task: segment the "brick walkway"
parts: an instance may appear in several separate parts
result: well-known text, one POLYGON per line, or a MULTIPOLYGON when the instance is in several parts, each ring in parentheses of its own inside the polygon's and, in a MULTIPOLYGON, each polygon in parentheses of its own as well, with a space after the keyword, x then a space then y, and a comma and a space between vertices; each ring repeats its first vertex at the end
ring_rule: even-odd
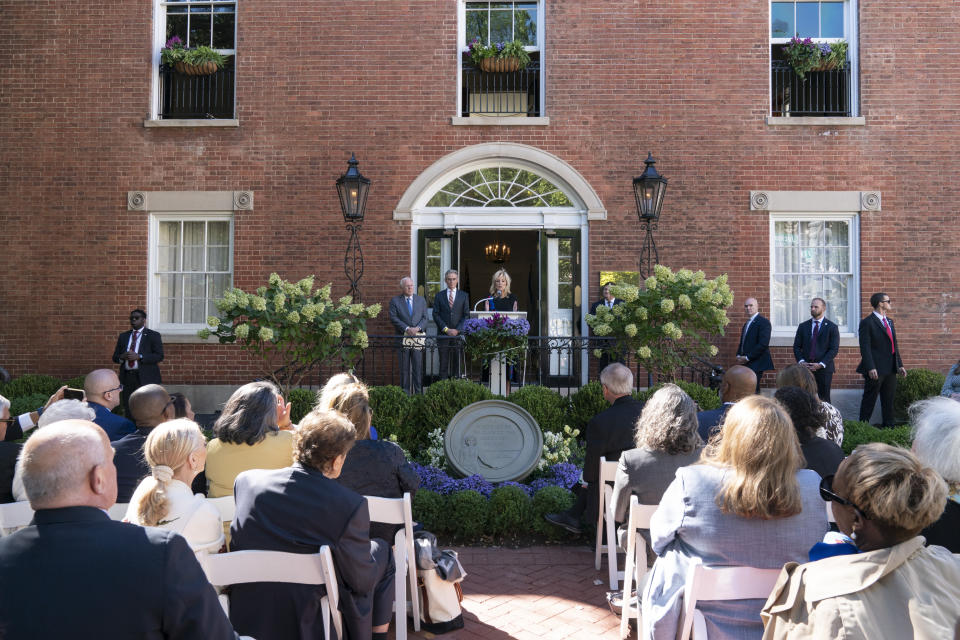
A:
MULTIPOLYGON (((574 640, 619 639, 619 618, 614 616, 607 607, 605 598, 607 574, 605 560, 600 571, 594 569, 593 549, 583 546, 552 546, 517 549, 489 548, 456 548, 468 576, 463 583, 465 629, 437 637, 445 639, 548 640, 567 638, 574 640)), ((413 633, 411 624, 409 638, 434 638, 427 632, 413 633)))

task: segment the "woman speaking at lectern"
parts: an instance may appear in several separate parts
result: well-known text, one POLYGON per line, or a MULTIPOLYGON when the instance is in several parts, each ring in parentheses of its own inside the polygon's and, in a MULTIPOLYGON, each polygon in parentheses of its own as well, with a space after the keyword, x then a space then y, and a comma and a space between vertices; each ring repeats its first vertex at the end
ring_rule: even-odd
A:
POLYGON ((512 280, 508 273, 504 270, 500 269, 493 274, 490 290, 491 298, 484 302, 486 311, 502 311, 509 312, 518 310, 518 302, 516 296, 512 294, 510 288, 512 280))

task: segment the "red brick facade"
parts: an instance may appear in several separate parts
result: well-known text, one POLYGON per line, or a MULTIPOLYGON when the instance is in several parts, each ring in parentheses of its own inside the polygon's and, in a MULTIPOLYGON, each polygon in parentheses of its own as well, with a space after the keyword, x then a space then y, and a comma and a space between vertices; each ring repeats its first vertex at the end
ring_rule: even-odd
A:
MULTIPOLYGON (((410 183, 436 160, 458 149, 485 142, 516 142, 554 154, 583 174, 607 209, 607 220, 589 222, 591 297, 600 269, 636 269, 641 238, 631 186, 649 149, 670 181, 657 238, 662 263, 728 275, 737 298, 730 314, 736 329, 744 296, 755 295, 766 315, 770 306, 768 213, 750 210, 749 191, 880 191, 883 210, 860 215, 860 286, 863 314, 874 290, 891 294, 905 365, 944 371, 960 354, 960 236, 955 219, 958 165, 953 147, 960 137, 960 44, 940 37, 945 19, 956 14, 954 0, 935 0, 918 7, 889 2, 860 4, 860 126, 770 126, 764 120, 769 111, 769 2, 760 0, 732 3, 545 0, 546 126, 453 126, 457 94, 457 6, 455 0, 369 0, 357 3, 238 0, 236 128, 145 128, 150 96, 153 3, 147 0, 112 3, 37 1, 0 4, 0 218, 3 282, 0 304, 0 364, 15 374, 38 372, 70 377, 106 365, 129 309, 146 304, 148 212, 127 210, 127 191, 254 191, 255 210, 235 212, 234 284, 254 288, 274 270, 290 280, 312 273, 346 292, 341 256, 347 240, 333 184, 353 151, 373 184, 361 239, 367 265, 361 286, 365 302, 387 301, 410 266, 410 222, 393 220, 392 212, 410 183)), ((254 371, 246 359, 227 347, 169 343, 162 373, 169 383, 239 383, 254 371)), ((842 348, 834 387, 856 386, 857 349, 842 348)), ((722 364, 733 360, 735 330, 720 342, 722 364)), ((778 366, 793 360, 788 347, 772 350, 778 366)), ((389 333, 384 313, 370 331, 389 333)))

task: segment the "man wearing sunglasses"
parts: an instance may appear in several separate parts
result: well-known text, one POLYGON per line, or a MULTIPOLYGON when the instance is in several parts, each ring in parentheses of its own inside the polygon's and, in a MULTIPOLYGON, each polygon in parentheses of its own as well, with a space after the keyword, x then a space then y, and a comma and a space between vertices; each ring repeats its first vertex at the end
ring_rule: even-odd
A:
POLYGON ((892 309, 892 300, 886 293, 880 292, 872 295, 870 299, 873 312, 861 320, 858 331, 861 361, 856 370, 864 376, 864 389, 858 419, 863 422, 869 422, 879 394, 882 414, 882 428, 894 427, 894 398, 897 385, 897 375, 906 376, 906 371, 903 366, 893 321, 886 316, 892 309))
POLYGON ((151 472, 144 458, 143 447, 147 437, 154 427, 175 417, 174 401, 168 392, 160 385, 152 384, 140 387, 130 395, 130 410, 137 430, 112 443, 115 451, 114 461, 117 471, 118 503, 128 503, 140 481, 151 472))
POLYGON ((121 333, 118 338, 112 360, 119 365, 119 379, 123 383, 122 400, 125 412, 130 416, 129 399, 131 394, 142 385, 153 384, 160 384, 162 380, 158 363, 164 359, 163 347, 160 333, 145 327, 146 312, 141 309, 136 309, 130 312, 129 321, 132 330, 121 333))
POLYGON ((108 369, 99 369, 87 374, 84 383, 84 395, 88 404, 96 413, 95 423, 103 429, 111 441, 117 440, 135 431, 136 427, 132 421, 122 416, 112 413, 112 410, 120 404, 123 387, 116 372, 108 369))

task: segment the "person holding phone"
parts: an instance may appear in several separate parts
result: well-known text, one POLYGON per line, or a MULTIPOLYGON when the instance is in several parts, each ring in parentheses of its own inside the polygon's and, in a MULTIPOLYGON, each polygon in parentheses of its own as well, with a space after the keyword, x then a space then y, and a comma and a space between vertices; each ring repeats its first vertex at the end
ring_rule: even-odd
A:
POLYGON ((125 413, 129 416, 129 396, 144 384, 162 384, 160 370, 157 364, 164 359, 162 340, 160 334, 145 327, 147 313, 141 309, 136 309, 130 312, 129 319, 131 330, 121 333, 118 338, 112 360, 119 365, 119 377, 122 384, 122 401, 125 413))

